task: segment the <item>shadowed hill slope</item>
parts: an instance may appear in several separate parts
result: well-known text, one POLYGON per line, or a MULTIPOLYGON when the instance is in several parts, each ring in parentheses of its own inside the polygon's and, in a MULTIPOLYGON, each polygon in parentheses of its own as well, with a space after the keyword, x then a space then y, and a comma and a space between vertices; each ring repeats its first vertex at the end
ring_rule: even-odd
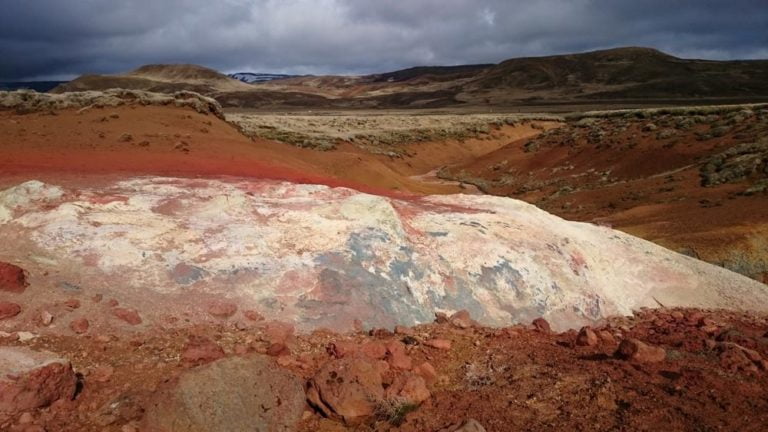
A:
POLYGON ((632 101, 636 103, 668 103, 672 101, 716 100, 726 98, 738 101, 758 101, 768 98, 768 60, 718 61, 681 59, 650 48, 629 47, 574 54, 510 59, 495 65, 475 65, 416 67, 386 73, 363 76, 304 76, 251 84, 244 83, 207 68, 191 65, 147 65, 127 74, 117 75, 86 75, 52 90, 56 92, 126 88, 162 92, 191 90, 216 98, 225 106, 253 108, 281 107, 286 108, 421 108, 509 106, 532 104, 582 104, 590 101, 614 104, 632 101))

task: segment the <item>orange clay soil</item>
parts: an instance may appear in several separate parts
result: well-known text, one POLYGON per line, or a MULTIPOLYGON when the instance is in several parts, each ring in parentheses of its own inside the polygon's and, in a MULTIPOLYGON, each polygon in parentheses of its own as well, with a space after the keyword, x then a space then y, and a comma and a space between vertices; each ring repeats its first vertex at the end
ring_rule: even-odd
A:
MULTIPOLYGON (((271 352, 279 366, 308 382, 324 364, 341 357, 358 357, 375 364, 375 349, 364 350, 363 345, 382 347, 394 340, 405 343, 405 355, 419 371, 425 362, 435 368, 428 381, 429 397, 421 404, 400 413, 382 412, 357 420, 355 426, 325 417, 307 404, 299 431, 375 431, 434 432, 469 418, 477 420, 488 432, 573 430, 690 431, 717 430, 764 431, 768 421, 768 343, 766 318, 721 311, 673 310, 645 310, 632 317, 620 317, 595 330, 597 336, 588 344, 580 344, 575 330, 557 335, 528 325, 497 329, 464 324, 442 317, 436 323, 398 329, 398 335, 383 329, 346 334, 318 331, 303 336, 283 332, 277 343, 267 324, 233 318, 221 325, 168 330, 159 328, 144 332, 115 335, 89 331, 81 335, 63 333, 19 341, 15 333, 0 339, 0 346, 25 346, 52 351, 71 360, 76 372, 81 373, 80 389, 73 400, 56 402, 52 406, 30 411, 24 418, 18 414, 0 427, 8 431, 40 430, 70 432, 141 430, 145 408, 158 388, 188 370, 221 357, 271 352), (641 357, 623 358, 615 354, 621 340, 632 338, 663 349, 661 357, 644 363, 641 357), (435 339, 443 339, 443 350, 430 346, 435 339)), ((385 382, 405 372, 390 369, 384 376, 385 382)))
POLYGON ((399 191, 405 194, 455 193, 463 190, 458 185, 445 182, 425 182, 409 177, 426 173, 443 165, 466 161, 496 149, 515 139, 536 134, 540 131, 529 124, 497 129, 480 139, 413 144, 408 149, 411 156, 400 159, 371 154, 348 143, 340 143, 337 150, 325 152, 299 148, 281 143, 264 140, 250 140, 225 121, 182 108, 149 106, 143 107, 128 106, 124 107, 85 110, 80 113, 74 110, 18 115, 8 112, 0 112, 0 186, 26 179, 70 179, 88 176, 168 175, 173 176, 235 176, 282 179, 298 182, 345 186, 374 193, 387 194, 399 191))
POLYGON ((579 127, 573 123, 533 139, 522 139, 470 162, 452 167, 441 176, 477 184, 483 192, 522 199, 567 219, 606 224, 662 245, 738 271, 759 280, 768 281, 768 194, 763 192, 752 195, 741 194, 753 183, 749 180, 709 187, 701 186, 700 168, 708 158, 740 143, 756 142, 765 126, 753 120, 734 126, 722 137, 699 140, 696 134, 706 134, 712 127, 706 124, 697 124, 687 130, 675 130, 675 137, 659 139, 656 131, 643 131, 644 126, 656 120, 603 119, 592 127, 579 127), (601 134, 599 140, 589 136, 596 132, 601 134))

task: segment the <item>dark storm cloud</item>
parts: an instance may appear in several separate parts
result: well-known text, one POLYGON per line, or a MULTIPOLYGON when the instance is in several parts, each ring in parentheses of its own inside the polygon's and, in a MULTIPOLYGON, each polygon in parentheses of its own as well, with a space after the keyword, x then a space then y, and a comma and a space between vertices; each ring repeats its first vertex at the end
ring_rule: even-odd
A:
POLYGON ((0 80, 56 77, 90 73, 110 73, 126 71, 146 63, 198 63, 226 71, 241 70, 298 73, 364 73, 427 64, 456 64, 497 62, 510 57, 573 52, 627 45, 652 46, 679 56, 717 59, 768 58, 768 0, 390 0, 0 0, 0 80))

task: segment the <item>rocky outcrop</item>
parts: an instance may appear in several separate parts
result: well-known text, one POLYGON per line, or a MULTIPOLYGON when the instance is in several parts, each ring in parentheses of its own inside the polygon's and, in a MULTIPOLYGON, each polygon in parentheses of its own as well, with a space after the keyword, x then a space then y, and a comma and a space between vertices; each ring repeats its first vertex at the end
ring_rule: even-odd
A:
POLYGON ((116 88, 102 91, 65 92, 60 94, 46 93, 40 93, 30 90, 0 91, 0 109, 13 110, 22 114, 35 112, 68 109, 86 109, 94 107, 111 107, 125 105, 170 105, 180 107, 189 107, 203 114, 212 114, 222 119, 224 118, 221 106, 216 100, 191 91, 179 91, 168 94, 116 88))
POLYGON ((703 186, 716 186, 721 184, 738 182, 751 178, 755 184, 763 184, 768 177, 768 139, 764 139, 754 143, 745 143, 734 146, 721 153, 713 156, 702 165, 700 169, 701 182, 703 186))
POLYGON ((304 410, 305 396, 301 380, 279 367, 266 357, 257 355, 227 358, 185 372, 176 380, 158 392, 148 407, 142 430, 157 432, 206 432, 210 431, 233 432, 256 430, 283 432, 293 431, 304 410))
POLYGON ((77 379, 69 361, 47 352, 36 351, 21 347, 0 347, 0 423, 17 414, 29 410, 49 405, 57 400, 72 398, 75 392, 77 379))
POLYGON ((606 227, 565 221, 528 204, 508 198, 463 195, 396 198, 364 194, 350 189, 262 180, 220 180, 147 177, 76 189, 30 181, 0 193, 1 237, 20 240, 0 244, 0 256, 9 256, 36 275, 36 289, 60 290, 75 280, 84 297, 102 293, 107 298, 117 298, 132 309, 115 309, 115 321, 123 325, 150 322, 181 310, 195 320, 244 322, 244 314, 295 323, 298 330, 326 327, 338 330, 351 329, 358 319, 365 328, 405 325, 431 321, 436 311, 443 311, 453 324, 464 329, 475 324, 498 326, 529 322, 543 316, 553 330, 579 328, 615 314, 627 314, 640 307, 683 306, 768 310, 768 294, 765 285, 606 227), (32 258, 42 250, 46 256, 32 258), (179 267, 187 269, 180 278, 179 267))

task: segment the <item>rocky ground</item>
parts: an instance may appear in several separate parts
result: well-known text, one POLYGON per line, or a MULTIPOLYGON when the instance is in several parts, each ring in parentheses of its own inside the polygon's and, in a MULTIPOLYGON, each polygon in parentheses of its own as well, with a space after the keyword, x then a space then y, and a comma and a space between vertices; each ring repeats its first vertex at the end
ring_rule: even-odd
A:
POLYGON ((567 219, 605 224, 675 250, 727 268, 762 281, 768 281, 768 257, 765 252, 768 241, 768 228, 765 217, 768 206, 768 154, 765 136, 768 131, 768 110, 765 105, 739 107, 677 108, 654 110, 635 110, 586 114, 570 119, 563 127, 552 129, 532 138, 519 140, 467 163, 444 168, 439 174, 443 178, 476 184, 483 192, 522 199, 567 219))
MULTIPOLYGON (((168 329, 159 326, 139 332, 101 332, 77 326, 62 327, 57 335, 40 335, 38 326, 0 336, 0 365, 3 373, 0 403, 0 429, 11 431, 238 431, 253 427, 271 431, 435 431, 656 430, 693 431, 727 430, 758 431, 768 426, 768 318, 719 310, 661 309, 638 311, 634 316, 613 318, 596 327, 562 333, 551 332, 546 321, 539 319, 530 324, 493 329, 477 325, 466 312, 437 316, 435 323, 390 329, 362 329, 341 335, 325 329, 298 335, 288 323, 244 319, 222 319, 220 324, 168 329), (46 366, 18 360, 20 354, 48 357, 46 366)), ((66 310, 40 327, 67 321, 66 310)))

